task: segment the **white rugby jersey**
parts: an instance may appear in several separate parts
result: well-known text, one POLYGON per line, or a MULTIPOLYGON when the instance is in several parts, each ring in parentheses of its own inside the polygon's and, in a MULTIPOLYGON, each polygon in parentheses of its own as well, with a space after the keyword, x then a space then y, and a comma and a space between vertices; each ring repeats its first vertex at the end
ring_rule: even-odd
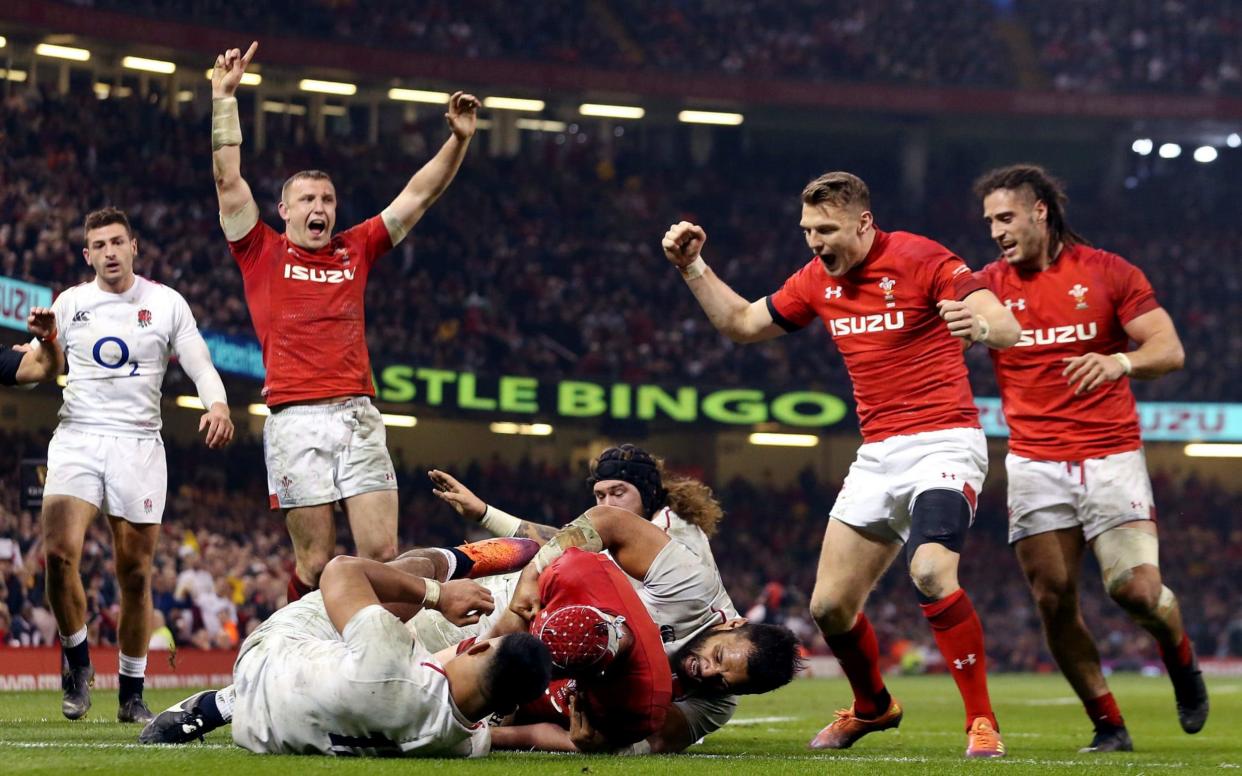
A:
POLYGON ((400 620, 377 604, 360 610, 339 634, 328 618, 321 594, 317 591, 276 612, 245 641, 234 669, 235 701, 232 724, 233 742, 253 752, 347 755, 466 757, 484 756, 490 752, 490 735, 484 722, 472 722, 463 717, 453 701, 445 670, 425 647, 414 640, 400 620))
POLYGON ((205 407, 216 401, 227 402, 222 385, 186 300, 171 288, 137 276, 129 291, 118 294, 105 291, 94 280, 65 290, 55 300, 53 308, 69 371, 59 414, 62 426, 84 431, 123 436, 157 436, 162 424, 160 404, 162 382, 172 353, 177 353, 184 369, 194 382, 205 407))
POLYGON ((669 507, 664 507, 656 512, 650 521, 655 525, 665 531, 669 537, 680 542, 695 553, 701 561, 712 569, 716 569, 716 565, 708 538, 703 530, 696 525, 684 519, 669 507))

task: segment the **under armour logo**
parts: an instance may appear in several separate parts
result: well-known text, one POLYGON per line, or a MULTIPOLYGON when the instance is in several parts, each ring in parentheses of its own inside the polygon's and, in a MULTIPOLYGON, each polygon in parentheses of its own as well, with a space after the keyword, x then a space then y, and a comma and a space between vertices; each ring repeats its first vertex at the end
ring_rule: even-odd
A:
POLYGON ((1141 510, 1145 506, 1143 502, 1139 501, 1133 501, 1133 499, 1130 503, 1131 508, 1135 510, 1141 510))
POLYGON ((827 287, 825 290, 825 299, 841 298, 842 290, 838 285, 833 287, 827 287))
POLYGON ((953 663, 956 669, 963 670, 966 666, 973 665, 977 663, 976 655, 973 653, 969 653, 965 659, 955 659, 953 663))
POLYGON ((956 480, 956 474, 954 473, 942 472, 942 478, 947 479, 956 480))
POLYGON ((1009 299, 1005 299, 1004 302, 1005 306, 1010 309, 1025 310, 1026 308, 1026 302, 1025 298, 1020 298, 1015 300, 1009 299))

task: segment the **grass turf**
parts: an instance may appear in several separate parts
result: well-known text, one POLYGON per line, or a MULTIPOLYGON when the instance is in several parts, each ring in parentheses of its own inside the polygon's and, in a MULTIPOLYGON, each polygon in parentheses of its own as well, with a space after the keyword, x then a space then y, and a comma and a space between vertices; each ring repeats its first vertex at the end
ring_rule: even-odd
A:
MULTIPOLYGON (((878 775, 979 773, 986 769, 997 773, 1160 774, 1203 773, 1242 768, 1242 741, 1233 726, 1242 718, 1242 679, 1209 678, 1213 709, 1206 728, 1194 737, 1183 734, 1178 726, 1168 680, 1126 675, 1111 678, 1138 752, 1083 756, 1076 751, 1090 740, 1089 722, 1066 684, 1057 676, 1009 676, 994 676, 990 686, 1010 756, 1002 760, 966 762, 962 757, 965 741, 960 701, 949 676, 894 678, 889 686, 907 710, 900 730, 871 735, 849 750, 829 753, 808 751, 806 743, 831 717, 833 708, 849 701, 848 685, 842 680, 801 680, 772 695, 744 699, 733 723, 684 755, 638 758, 498 752, 486 760, 413 763, 407 761, 252 755, 232 745, 227 730, 217 731, 204 744, 181 747, 141 747, 135 743, 138 726, 115 723, 115 692, 96 690, 93 709, 84 720, 72 723, 60 717, 58 692, 0 693, 0 773, 9 774, 293 774, 300 776, 330 770, 336 773, 411 773, 410 768, 432 767, 439 773, 551 776, 558 774, 672 774, 709 773, 801 774, 807 771, 878 775)), ((183 690, 148 691, 148 704, 157 711, 190 694, 183 690)))

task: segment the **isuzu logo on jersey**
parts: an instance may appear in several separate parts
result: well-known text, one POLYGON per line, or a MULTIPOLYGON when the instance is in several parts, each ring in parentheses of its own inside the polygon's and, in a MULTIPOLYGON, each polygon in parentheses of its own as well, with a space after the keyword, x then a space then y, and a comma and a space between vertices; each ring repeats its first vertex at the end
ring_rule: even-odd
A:
POLYGON ((355 270, 351 269, 337 270, 329 270, 286 264, 284 268, 284 275, 285 279, 301 280, 319 283, 336 284, 354 280, 355 270))
POLYGON ((881 332, 888 330, 898 330, 904 328, 904 310, 895 312, 881 313, 860 316, 829 319, 830 332, 834 338, 848 336, 856 334, 881 332))
POLYGON ((877 284, 885 294, 884 300, 888 308, 895 307, 895 298, 893 293, 896 283, 895 281, 886 276, 877 284))
POLYGON ((1086 341, 1094 339, 1098 333, 1097 323, 1093 321, 1087 324, 1068 325, 1039 329, 1025 329, 1021 331, 1020 338, 1014 347, 1025 347, 1086 341))
POLYGON ((1080 284, 1077 284, 1067 292, 1076 300, 1076 309, 1087 309, 1089 304, 1084 300, 1089 288, 1080 284))

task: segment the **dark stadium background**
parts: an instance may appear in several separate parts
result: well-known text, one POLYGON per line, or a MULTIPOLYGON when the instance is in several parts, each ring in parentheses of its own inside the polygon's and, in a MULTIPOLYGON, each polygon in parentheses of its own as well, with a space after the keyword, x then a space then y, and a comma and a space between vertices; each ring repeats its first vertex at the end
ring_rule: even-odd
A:
MULTIPOLYGON (((458 542, 465 527, 430 495, 427 467, 448 468, 483 497, 517 514, 560 525, 589 504, 584 462, 611 442, 635 441, 714 486, 727 512, 714 551, 736 604, 797 627, 813 652, 825 648, 804 610, 827 513, 858 440, 851 411, 807 449, 749 444, 750 431, 808 432, 779 422, 732 425, 709 419, 570 418, 553 411, 563 382, 693 387, 700 397, 726 388, 850 395, 842 364, 822 330, 739 349, 716 334, 658 248, 667 224, 688 217, 708 229, 707 260, 744 295, 767 294, 807 257, 796 222, 802 183, 826 169, 850 169, 869 181, 880 227, 922 232, 949 245, 977 269, 993 256, 969 183, 987 167, 1020 160, 1045 164, 1068 184, 1071 222, 1094 243, 1128 257, 1145 271, 1177 324, 1188 354, 1184 371, 1135 387, 1140 401, 1184 403, 1189 422, 1167 415, 1159 429, 1182 439, 1148 443, 1162 534, 1162 565, 1202 657, 1242 658, 1242 537, 1234 519, 1242 500, 1236 460, 1186 457, 1183 446, 1196 437, 1240 441, 1242 424, 1216 428, 1226 403, 1240 402, 1242 249, 1242 4, 967 0, 915 15, 902 0, 865 3, 753 0, 562 3, 438 2, 6 1, 0 11, 0 276, 58 291, 83 279, 81 216, 108 203, 128 209, 140 239, 139 273, 177 288, 241 373, 250 330, 238 272, 219 233, 209 170, 207 67, 219 50, 258 38, 260 85, 241 88, 244 171, 272 224, 280 182, 295 169, 321 167, 337 178, 341 228, 379 211, 446 134, 439 105, 390 99, 392 87, 542 100, 539 110, 484 109, 485 123, 457 180, 402 246, 378 265, 368 288, 369 341, 376 368, 439 369, 457 374, 447 401, 384 402, 386 413, 417 417, 417 426, 388 428, 400 476, 402 545, 458 542), (459 392, 462 374, 477 376, 476 406, 507 376, 538 379, 537 413, 470 408, 459 392), (687 108, 741 114, 740 126, 687 125, 677 118, 687 108), (644 107, 640 120, 583 117, 582 102, 644 107), (356 85, 352 96, 324 95, 298 87, 304 77, 356 85), (126 55, 175 63, 172 75, 126 68, 126 55), (90 51, 86 62, 35 53, 46 42, 90 51), (494 422, 550 425, 548 435, 495 433, 494 422)), ((225 374, 241 438, 224 454, 206 452, 194 435, 198 414, 174 403, 193 388, 174 368, 164 391, 171 492, 154 585, 157 606, 179 646, 231 646, 280 604, 292 557, 282 521, 267 508, 255 379, 225 374), (175 598, 177 575, 202 568, 216 579, 216 595, 194 602, 175 598)), ((43 602, 36 512, 21 507, 21 460, 42 458, 56 417, 57 389, 0 393, 0 631, 11 644, 45 643, 54 626, 43 602)), ((1003 438, 992 440, 992 468, 962 572, 988 631, 990 657, 1001 670, 1053 670, 1028 594, 1004 538, 1003 438)), ((886 654, 936 652, 900 566, 887 576, 868 606, 886 654)), ((1155 647, 1104 595, 1092 573, 1085 578, 1085 616, 1110 667, 1158 665, 1155 647)), ((116 597, 107 530, 96 523, 84 562, 94 642, 114 643, 116 597)), ((986 355, 968 354, 978 397, 997 395, 986 355)), ((0 337, 6 346, 23 338, 10 327, 0 337)))

